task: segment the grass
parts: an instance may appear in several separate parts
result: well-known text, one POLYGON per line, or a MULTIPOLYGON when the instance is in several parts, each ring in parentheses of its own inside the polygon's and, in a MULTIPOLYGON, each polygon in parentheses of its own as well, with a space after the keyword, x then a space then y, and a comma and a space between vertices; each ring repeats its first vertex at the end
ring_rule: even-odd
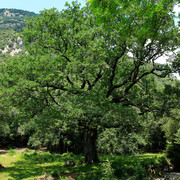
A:
POLYGON ((51 154, 48 152, 39 153, 39 152, 31 150, 27 150, 24 152, 17 152, 11 149, 8 153, 0 154, 0 164, 6 168, 0 169, 0 180, 8 180, 6 179, 14 180, 28 180, 40 177, 43 177, 48 174, 55 177, 59 177, 65 180, 70 178, 79 180, 88 179, 92 180, 105 179, 146 179, 148 175, 158 175, 164 166, 167 165, 164 154, 144 154, 136 156, 106 155, 100 156, 100 164, 88 165, 80 163, 83 159, 83 156, 79 155, 75 155, 70 153, 61 154, 51 154), (67 160, 72 160, 77 164, 74 166, 69 166, 66 164, 67 160))

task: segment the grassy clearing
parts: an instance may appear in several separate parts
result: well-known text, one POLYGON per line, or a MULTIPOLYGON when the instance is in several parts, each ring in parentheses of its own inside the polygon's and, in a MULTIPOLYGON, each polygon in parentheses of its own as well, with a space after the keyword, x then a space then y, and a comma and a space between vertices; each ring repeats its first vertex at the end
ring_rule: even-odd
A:
POLYGON ((39 177, 43 177, 47 175, 50 175, 54 177, 58 177, 61 179, 78 179, 76 180, 85 179, 95 180, 102 179, 147 179, 148 176, 156 176, 161 174, 162 170, 164 170, 168 165, 164 154, 146 154, 134 156, 128 156, 108 155, 100 156, 100 163, 95 165, 87 165, 82 162, 84 157, 80 155, 76 155, 69 153, 61 154, 51 154, 48 152, 39 153, 39 152, 27 149, 26 151, 22 152, 17 152, 13 150, 8 151, 8 153, 0 154, 0 164, 4 166, 5 168, 0 169, 0 180, 8 180, 6 179, 14 180, 24 180, 33 179, 39 177), (70 159, 75 165, 68 164, 70 159))

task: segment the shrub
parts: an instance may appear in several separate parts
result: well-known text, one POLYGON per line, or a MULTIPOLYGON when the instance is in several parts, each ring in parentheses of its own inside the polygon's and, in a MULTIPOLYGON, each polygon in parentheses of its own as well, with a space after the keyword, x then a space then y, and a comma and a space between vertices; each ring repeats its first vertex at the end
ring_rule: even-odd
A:
POLYGON ((113 170, 112 165, 110 161, 109 160, 108 158, 106 161, 101 164, 102 169, 102 173, 103 177, 102 179, 103 179, 113 180, 111 179, 115 180, 116 179, 114 175, 114 168, 113 170))
POLYGON ((170 161, 173 166, 173 170, 176 171, 180 171, 180 144, 179 144, 171 143, 173 144, 169 144, 166 149, 167 156, 170 160, 170 161))
POLYGON ((52 170, 51 173, 52 177, 55 178, 59 178, 59 172, 56 170, 52 170))
POLYGON ((157 157, 157 156, 152 157, 151 155, 143 156, 139 155, 141 156, 124 156, 124 157, 114 161, 113 163, 112 161, 112 167, 114 170, 114 175, 120 179, 127 179, 127 178, 135 180, 143 179, 147 179, 150 177, 156 177, 161 175, 164 170, 168 167, 168 165, 167 161, 164 156, 157 157))

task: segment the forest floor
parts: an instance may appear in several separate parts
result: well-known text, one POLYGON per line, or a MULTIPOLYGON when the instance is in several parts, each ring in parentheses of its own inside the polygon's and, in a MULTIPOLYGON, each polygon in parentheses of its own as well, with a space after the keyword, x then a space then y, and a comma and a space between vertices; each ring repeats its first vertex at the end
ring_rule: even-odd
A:
MULTIPOLYGON (((98 165, 88 165, 82 164, 83 156, 78 155, 74 155, 70 153, 66 153, 62 155, 58 154, 51 154, 47 152, 44 152, 44 149, 38 150, 40 151, 31 150, 24 148, 20 149, 8 150, 0 150, 0 180, 53 180, 57 179, 56 176, 60 176, 60 179, 68 180, 83 179, 81 180, 90 179, 100 179, 100 174, 105 173, 102 167, 113 171, 110 163, 107 163, 110 161, 106 161, 107 157, 112 161, 113 161, 117 164, 117 160, 119 157, 118 165, 120 161, 128 170, 127 173, 129 173, 133 170, 132 164, 136 163, 136 159, 144 160, 144 162, 149 161, 149 159, 154 158, 163 157, 163 154, 147 154, 136 156, 106 156, 101 156, 100 162, 105 162, 98 165), (73 159, 73 162, 77 162, 75 166, 67 165, 67 160, 73 159)), ((172 173, 166 173, 159 178, 155 177, 150 179, 159 180, 180 180, 180 173, 170 172, 172 173)), ((123 170, 125 174, 126 173, 124 168, 123 170)), ((136 164, 133 165, 136 166, 136 164)))

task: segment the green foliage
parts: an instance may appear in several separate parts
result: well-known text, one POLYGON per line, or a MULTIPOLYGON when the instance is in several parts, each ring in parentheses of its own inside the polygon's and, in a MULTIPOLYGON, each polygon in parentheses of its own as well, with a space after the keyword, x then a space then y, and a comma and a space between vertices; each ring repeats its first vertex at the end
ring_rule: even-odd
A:
POLYGON ((179 173, 180 169, 180 146, 179 144, 171 143, 172 144, 168 144, 166 150, 167 156, 170 160, 173 166, 173 170, 176 171, 178 171, 179 173))
POLYGON ((144 146, 146 144, 144 136, 144 128, 143 123, 144 119, 142 117, 142 120, 138 114, 138 109, 134 108, 126 107, 119 105, 115 104, 117 105, 111 105, 109 108, 108 106, 104 109, 108 108, 108 109, 101 120, 102 128, 103 129, 100 128, 101 133, 99 134, 97 144, 98 150, 100 153, 107 154, 134 154, 140 151, 140 147, 144 146))
POLYGON ((158 112, 157 114, 149 113, 147 114, 142 116, 142 124, 141 122, 143 132, 142 135, 146 143, 144 146, 140 147, 145 152, 161 152, 165 149, 166 141, 165 135, 163 130, 162 129, 162 123, 158 115, 158 112))
POLYGON ((178 138, 176 134, 177 134, 180 128, 180 120, 179 122, 180 118, 179 120, 180 115, 180 111, 179 109, 175 109, 171 111, 169 115, 164 117, 162 120, 164 123, 164 125, 162 126, 166 136, 168 142, 174 143, 176 139, 177 141, 178 139, 176 138, 178 138))
POLYGON ((123 178, 138 179, 148 179, 148 177, 155 177, 161 175, 161 174, 164 170, 164 168, 168 168, 168 164, 165 158, 160 156, 158 157, 156 156, 152 158, 151 155, 147 155, 149 154, 142 156, 140 155, 136 157, 130 156, 124 156, 126 157, 121 156, 121 157, 118 161, 114 161, 114 162, 112 165, 113 168, 115 168, 115 173, 114 171, 115 176, 121 179, 123 178), (131 177, 128 176, 131 174, 131 177))
POLYGON ((140 131, 136 133, 136 132, 128 132, 124 131, 124 126, 121 127, 123 128, 112 128, 104 130, 99 136, 98 139, 98 143, 97 148, 98 146, 98 151, 103 154, 134 154, 141 151, 139 147, 141 147, 142 148, 146 143, 144 138, 140 131))
POLYGON ((60 175, 59 174, 57 170, 53 170, 52 172, 51 170, 51 174, 53 178, 59 178, 60 175))
MULTIPOLYGON (((115 18, 116 15, 121 14, 127 13, 128 10, 132 10, 129 12, 134 14, 139 13, 140 15, 141 16, 144 11, 147 13, 143 14, 146 16, 148 23, 150 20, 151 17, 152 19, 154 13, 156 12, 165 14, 166 10, 168 10, 164 8, 168 8, 172 13, 173 11, 172 9, 174 4, 179 2, 177 0, 169 1, 171 0, 167 1, 162 0, 157 2, 158 1, 150 1, 136 0, 132 1, 116 0, 109 0, 111 1, 103 0, 87 0, 91 5, 91 7, 96 14, 101 13, 102 15, 103 16, 98 18, 103 22, 106 21, 108 17, 115 18), (149 16, 149 20, 148 18, 149 16)), ((125 16, 123 20, 126 20, 125 16)))
POLYGON ((7 104, 3 103, 2 99, 1 101, 0 110, 0 118, 1 116, 0 121, 0 135, 1 139, 4 137, 8 136, 10 133, 10 127, 8 121, 11 121, 11 114, 7 106, 7 104))
POLYGON ((8 45, 9 47, 13 45, 12 44, 13 42, 11 41, 15 41, 16 32, 12 29, 2 29, 1 27, 0 32, 1 36, 0 45, 0 49, 4 50, 5 46, 8 45))
POLYGON ((175 138, 175 142, 178 144, 180 144, 180 128, 175 135, 176 137, 175 138))
POLYGON ((9 123, 3 122, 0 121, 0 132, 1 136, 0 134, 1 138, 4 137, 6 137, 8 134, 9 136, 10 128, 8 124, 9 123))
POLYGON ((112 165, 110 161, 109 160, 108 158, 106 161, 101 164, 102 168, 102 173, 103 177, 102 180, 105 179, 111 180, 115 180, 116 178, 114 176, 114 168, 113 170, 112 165))
POLYGON ((178 109, 173 109, 167 116, 163 118, 164 125, 162 126, 165 133, 165 135, 167 139, 167 145, 166 150, 167 156, 170 160, 173 166, 174 171, 179 171, 180 169, 180 146, 179 142, 180 138, 179 134, 180 128, 180 124, 179 120, 180 114, 180 110, 178 109))

